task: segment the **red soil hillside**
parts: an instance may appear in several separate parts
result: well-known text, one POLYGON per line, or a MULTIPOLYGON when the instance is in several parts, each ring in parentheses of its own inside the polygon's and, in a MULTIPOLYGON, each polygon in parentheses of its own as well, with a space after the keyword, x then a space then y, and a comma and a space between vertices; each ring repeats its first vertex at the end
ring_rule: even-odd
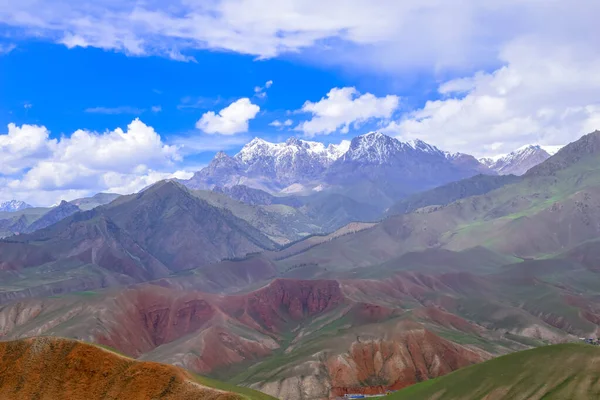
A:
POLYGON ((335 307, 346 301, 337 280, 318 280, 310 281, 298 280, 276 279, 268 285, 254 292, 240 296, 232 296, 223 304, 223 308, 233 315, 244 313, 240 320, 252 325, 251 319, 270 332, 279 332, 285 324, 296 322, 297 323, 303 319, 322 313, 335 307))
POLYGON ((4 400, 21 399, 57 400, 62 399, 76 400, 125 399, 229 400, 241 400, 245 398, 237 394, 221 391, 201 385, 193 380, 189 373, 177 367, 150 362, 139 362, 98 347, 77 341, 48 337, 39 337, 28 339, 0 343, 0 398, 4 400))
POLYGON ((381 393, 388 389, 396 390, 429 379, 444 375, 457 369, 480 362, 490 357, 486 352, 472 350, 448 341, 422 328, 415 324, 414 328, 388 338, 373 340, 360 340, 353 343, 347 353, 332 357, 327 360, 326 365, 331 381, 331 397, 341 396, 347 393, 357 393, 374 394, 381 393))

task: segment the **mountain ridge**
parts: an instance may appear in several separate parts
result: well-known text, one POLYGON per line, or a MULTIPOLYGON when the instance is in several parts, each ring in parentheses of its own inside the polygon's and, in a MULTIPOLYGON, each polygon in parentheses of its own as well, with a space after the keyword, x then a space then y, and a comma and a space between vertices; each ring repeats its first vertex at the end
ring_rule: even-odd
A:
POLYGON ((180 182, 193 189, 209 189, 243 185, 262 190, 271 194, 290 193, 307 194, 316 191, 336 192, 350 197, 357 201, 377 205, 388 204, 406 194, 485 172, 495 174, 471 156, 449 157, 441 150, 420 140, 405 142, 378 132, 374 131, 343 142, 339 145, 329 145, 292 138, 282 143, 272 143, 256 138, 244 146, 241 151, 232 157, 222 152, 218 153, 208 166, 194 174, 192 178, 180 182), (364 196, 364 189, 356 185, 370 187, 382 196, 364 196), (398 183, 390 186, 391 179, 398 183))

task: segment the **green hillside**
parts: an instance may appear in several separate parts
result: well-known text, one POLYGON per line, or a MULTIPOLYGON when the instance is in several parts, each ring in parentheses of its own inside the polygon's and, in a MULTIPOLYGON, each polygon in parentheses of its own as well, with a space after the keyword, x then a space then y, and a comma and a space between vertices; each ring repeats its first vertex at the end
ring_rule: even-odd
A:
POLYGON ((395 393, 387 398, 396 400, 445 399, 475 400, 484 399, 488 400, 507 399, 515 400, 528 399, 560 400, 571 399, 600 399, 600 348, 584 344, 561 344, 550 346, 545 346, 504 356, 476 365, 459 370, 443 377, 423 382, 395 393))
POLYGON ((386 213, 388 216, 411 213, 420 208, 436 205, 443 206, 458 200, 473 196, 482 195, 507 185, 520 182, 521 178, 514 175, 502 175, 498 176, 481 174, 470 178, 446 184, 427 191, 417 193, 399 201, 389 208, 386 213))

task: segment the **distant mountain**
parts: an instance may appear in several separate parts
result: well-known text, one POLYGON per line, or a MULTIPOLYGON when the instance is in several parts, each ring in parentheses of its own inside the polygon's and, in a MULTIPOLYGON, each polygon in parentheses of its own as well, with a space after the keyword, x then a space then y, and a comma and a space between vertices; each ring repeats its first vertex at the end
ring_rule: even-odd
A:
POLYGON ((14 212, 23 210, 28 208, 32 208, 32 206, 22 201, 18 200, 10 200, 12 201, 8 201, 1 203, 0 204, 0 212, 14 212))
POLYGON ((235 216, 227 209, 214 206, 194 195, 186 188, 174 182, 163 181, 138 194, 120 197, 111 203, 86 212, 75 212, 78 206, 63 202, 29 227, 34 232, 10 237, 0 241, 0 280, 9 285, 17 277, 13 275, 3 276, 1 271, 8 270, 19 271, 18 283, 7 296, 30 296, 34 293, 43 294, 80 290, 145 281, 165 277, 174 272, 201 267, 228 258, 242 257, 249 253, 274 249, 278 246, 264 234, 244 220, 235 216), (64 218, 51 225, 46 225, 60 216, 64 218), (75 213, 65 219, 63 213, 75 213), (43 271, 36 268, 45 265, 43 271))
POLYGON ((308 182, 318 179, 325 169, 347 149, 348 142, 343 142, 339 145, 333 145, 326 146, 321 143, 290 138, 284 143, 271 143, 259 138, 255 138, 243 147, 241 151, 232 158, 223 152, 217 153, 211 163, 205 168, 197 173, 189 180, 182 182, 188 187, 194 189, 211 189, 215 186, 223 187, 244 184, 259 188, 265 188, 272 191, 278 191, 294 183, 301 182, 308 182))
POLYGON ((355 137, 352 141, 349 150, 332 164, 325 174, 325 182, 341 193, 351 197, 358 201, 385 207, 410 194, 435 187, 446 183, 470 177, 479 173, 486 168, 475 160, 475 165, 465 162, 465 157, 448 157, 446 153, 420 140, 403 142, 377 132, 355 137))
POLYGON ((507 155, 494 160, 489 158, 479 160, 487 167, 501 175, 515 175, 519 176, 524 174, 530 169, 548 159, 551 155, 545 149, 538 145, 527 145, 507 155))
POLYGON ((459 168, 463 169, 467 171, 476 171, 481 174, 491 175, 495 175, 496 171, 491 170, 487 165, 481 162, 471 155, 463 153, 446 153, 446 158, 451 161, 453 165, 459 168))
POLYGON ((192 179, 180 182, 192 189, 207 189, 243 186, 259 189, 274 194, 280 193, 305 195, 318 191, 342 194, 356 201, 381 207, 388 206, 394 201, 411 193, 482 173, 494 173, 472 157, 462 154, 450 156, 433 146, 419 140, 403 142, 378 132, 372 132, 343 142, 339 145, 329 145, 292 138, 283 143, 272 143, 256 138, 246 145, 239 153, 232 157, 222 152, 218 153, 208 166, 195 174, 192 179))
POLYGON ((299 207, 304 203, 296 196, 275 196, 263 190, 254 188, 244 185, 236 185, 229 187, 221 187, 217 186, 213 188, 213 192, 222 193, 231 198, 250 205, 270 205, 277 204, 288 205, 294 207, 299 207))
MULTIPOLYGON (((227 188, 216 188, 212 190, 224 194, 229 197, 247 204, 261 207, 268 213, 280 213, 282 217, 278 217, 282 224, 293 225, 306 224, 308 220, 313 225, 311 230, 303 230, 303 234, 326 233, 334 231, 352 222, 360 221, 365 222, 377 221, 381 218, 382 210, 372 205, 359 202, 348 196, 332 192, 316 192, 303 196, 299 195, 275 196, 259 189, 250 188, 243 185, 237 185, 227 188), (293 213, 292 221, 286 222, 293 213), (291 208, 297 211, 292 212, 291 208)), ((292 240, 301 238, 297 237, 292 240)))
POLYGON ((98 193, 91 197, 81 198, 68 202, 77 206, 82 210, 89 210, 99 206, 107 204, 114 200, 120 196, 119 194, 111 193, 98 193))
POLYGON ((427 206, 444 206, 458 200, 473 196, 485 194, 506 185, 519 182, 521 178, 514 175, 503 175, 499 176, 485 175, 476 175, 476 176, 444 185, 430 190, 414 194, 394 204, 386 213, 388 215, 406 214, 427 206))
MULTIPOLYGON (((232 195, 241 200, 241 187, 259 189, 270 194, 286 194, 309 195, 317 192, 334 193, 348 197, 359 203, 372 205, 382 211, 395 201, 415 192, 427 189, 482 173, 496 174, 472 156, 459 153, 452 155, 420 140, 404 142, 378 132, 371 132, 335 146, 292 138, 283 143, 272 143, 256 138, 246 145, 239 153, 232 157, 222 152, 218 153, 208 166, 195 174, 192 179, 180 182, 191 189, 216 189, 225 192, 229 188, 238 187, 232 195)), ((249 189, 244 189, 246 200, 251 197, 249 189)), ((259 196, 256 191, 251 196, 259 196)), ((270 201, 263 197, 262 202, 270 201)))
POLYGON ((24 231, 28 233, 33 232, 37 230, 45 228, 58 222, 74 214, 79 211, 81 211, 79 207, 63 200, 59 205, 53 208, 26 228, 24 231))

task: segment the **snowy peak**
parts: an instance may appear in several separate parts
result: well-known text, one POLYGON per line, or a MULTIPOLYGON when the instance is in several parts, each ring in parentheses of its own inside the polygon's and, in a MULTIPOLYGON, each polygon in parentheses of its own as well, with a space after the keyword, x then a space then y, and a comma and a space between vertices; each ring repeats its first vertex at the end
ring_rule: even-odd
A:
POLYGON ((241 150, 234 158, 246 164, 253 164, 259 161, 265 162, 267 158, 276 161, 283 161, 301 157, 306 157, 320 160, 325 164, 329 163, 340 157, 348 149, 348 143, 345 141, 338 145, 332 144, 326 147, 323 143, 303 140, 293 137, 282 143, 272 143, 260 138, 256 138, 244 146, 241 150))
POLYGON ((344 161, 356 161, 366 163, 385 163, 396 156, 398 153, 402 152, 402 143, 396 139, 390 137, 379 132, 371 132, 364 135, 358 136, 352 139, 349 149, 343 156, 344 161))
MULTIPOLYGON (((411 140, 406 143, 407 144, 412 148, 415 150, 430 154, 440 155, 444 155, 447 154, 443 152, 436 147, 429 144, 419 139, 414 139, 416 140, 411 140)), ((461 153, 457 153, 455 154, 459 154, 461 153)))
POLYGON ((496 158, 489 158, 479 160, 491 169, 502 175, 507 175, 511 174, 518 175, 522 175, 531 168, 541 163, 550 157, 551 155, 539 145, 526 145, 512 152, 507 155, 496 158))
POLYGON ((32 208, 32 206, 22 201, 18 200, 11 200, 1 203, 0 204, 0 211, 7 212, 14 212, 23 210, 28 208, 32 208))
POLYGON ((386 135, 376 131, 353 138, 348 151, 343 157, 345 161, 354 161, 366 163, 385 164, 404 156, 431 155, 437 157, 445 158, 445 154, 437 148, 419 139, 404 142, 386 135))

